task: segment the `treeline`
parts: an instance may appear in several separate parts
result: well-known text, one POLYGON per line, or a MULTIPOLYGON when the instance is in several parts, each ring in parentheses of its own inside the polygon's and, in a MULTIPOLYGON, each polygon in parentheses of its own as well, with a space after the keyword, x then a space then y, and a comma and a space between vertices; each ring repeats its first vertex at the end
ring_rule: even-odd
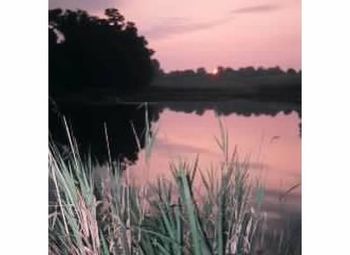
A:
POLYGON ((274 86, 286 86, 301 87, 301 70, 297 71, 293 69, 283 70, 279 67, 265 68, 244 67, 244 68, 235 69, 228 67, 219 67, 212 72, 208 72, 203 68, 199 68, 195 70, 172 71, 167 73, 162 72, 158 73, 157 79, 154 83, 155 86, 166 87, 185 87, 194 88, 192 87, 209 88, 231 87, 246 89, 249 87, 265 87, 274 86))
POLYGON ((284 75, 301 75, 301 70, 296 70, 291 68, 285 71, 278 67, 279 66, 267 68, 262 67, 256 68, 250 66, 248 67, 243 67, 238 69, 234 69, 230 67, 222 67, 220 66, 212 72, 208 72, 204 67, 197 68, 196 70, 187 69, 189 70, 181 70, 171 71, 167 73, 162 71, 157 73, 161 76, 172 77, 204 77, 211 78, 209 77, 226 78, 230 78, 247 77, 249 78, 259 76, 284 75))
POLYGON ((79 10, 75 11, 69 10, 54 9, 49 11, 49 90, 51 96, 60 95, 74 91, 78 91, 87 88, 112 88, 117 92, 131 91, 150 84, 156 72, 155 68, 159 67, 158 61, 152 58, 154 51, 147 46, 147 41, 143 36, 139 36, 137 29, 134 23, 125 21, 124 16, 116 9, 106 9, 104 18, 89 15, 86 11, 79 10))

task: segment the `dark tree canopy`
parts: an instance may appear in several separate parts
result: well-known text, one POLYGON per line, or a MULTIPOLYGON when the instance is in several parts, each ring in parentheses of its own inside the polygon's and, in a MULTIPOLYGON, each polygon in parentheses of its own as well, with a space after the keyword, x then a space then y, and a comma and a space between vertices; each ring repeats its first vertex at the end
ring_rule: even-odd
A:
POLYGON ((64 148, 69 148, 69 144, 62 115, 66 117, 68 124, 73 135, 77 142, 79 149, 80 156, 84 159, 88 159, 90 155, 93 159, 102 164, 108 161, 108 147, 113 161, 116 160, 123 162, 128 161, 132 163, 136 161, 138 157, 139 147, 144 148, 145 142, 143 133, 146 126, 146 121, 150 122, 153 111, 151 107, 147 107, 149 115, 145 115, 145 108, 139 105, 127 104, 103 105, 87 105, 76 103, 68 103, 57 105, 52 101, 50 101, 49 128, 51 137, 64 155, 65 151, 64 148), (105 127, 107 128, 109 145, 106 144, 105 127))
POLYGON ((144 37, 138 35, 134 22, 126 22, 124 18, 117 9, 106 9, 105 14, 106 18, 90 16, 87 12, 80 10, 76 11, 56 9, 49 11, 49 78, 50 94, 53 95, 70 91, 78 90, 89 87, 98 88, 113 88, 119 92, 129 91, 148 85, 151 81, 155 72, 154 69, 154 60, 150 59, 154 52, 147 47, 147 42, 144 37))

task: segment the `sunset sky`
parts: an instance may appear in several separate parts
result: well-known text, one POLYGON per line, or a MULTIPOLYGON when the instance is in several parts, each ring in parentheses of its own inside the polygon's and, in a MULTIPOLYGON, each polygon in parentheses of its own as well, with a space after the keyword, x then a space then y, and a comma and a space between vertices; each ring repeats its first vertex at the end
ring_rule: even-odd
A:
POLYGON ((279 66, 284 69, 290 68, 301 69, 301 5, 300 0, 220 0, 216 1, 210 0, 149 0, 145 1, 127 0, 50 0, 49 8, 58 8, 83 9, 97 15, 102 15, 105 8, 114 7, 120 10, 127 20, 135 22, 140 34, 145 36, 149 43, 149 47, 156 51, 155 56, 161 63, 162 68, 167 71, 178 69, 195 69, 199 67, 205 67, 208 71, 212 71, 218 66, 230 66, 234 68, 246 66, 279 66))

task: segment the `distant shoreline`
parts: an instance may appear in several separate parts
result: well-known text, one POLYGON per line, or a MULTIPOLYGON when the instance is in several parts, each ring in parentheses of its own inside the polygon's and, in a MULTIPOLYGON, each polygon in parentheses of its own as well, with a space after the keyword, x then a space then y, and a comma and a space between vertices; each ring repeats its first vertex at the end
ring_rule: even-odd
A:
POLYGON ((233 88, 228 89, 216 88, 207 88, 203 89, 193 88, 169 88, 149 87, 135 92, 122 95, 119 95, 111 89, 90 89, 83 92, 78 92, 67 95, 55 97, 55 101, 59 103, 65 103, 102 104, 107 105, 111 104, 126 103, 152 102, 156 103, 167 102, 215 102, 237 100, 249 100, 263 102, 277 102, 301 105, 301 91, 293 89, 269 89, 257 91, 237 89, 233 88))

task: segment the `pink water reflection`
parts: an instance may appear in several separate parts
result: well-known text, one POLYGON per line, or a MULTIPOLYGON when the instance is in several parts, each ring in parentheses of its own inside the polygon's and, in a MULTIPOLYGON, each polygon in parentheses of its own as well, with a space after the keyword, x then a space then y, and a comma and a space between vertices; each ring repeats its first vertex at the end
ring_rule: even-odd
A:
MULTIPOLYGON (((265 206, 270 212, 269 216, 278 218, 283 206, 283 213, 295 212, 300 213, 300 188, 294 189, 282 203, 279 199, 280 195, 301 180, 301 141, 299 131, 299 124, 300 120, 297 113, 286 114, 280 113, 275 117, 263 115, 249 117, 233 114, 221 118, 228 132, 231 152, 236 145, 241 159, 249 157, 250 166, 250 176, 253 181, 257 179, 265 185, 266 193, 265 206)), ((201 116, 194 114, 164 110, 160 115, 159 120, 152 125, 159 129, 148 166, 146 165, 144 149, 139 154, 139 159, 136 165, 130 167, 129 172, 131 179, 137 185, 154 182, 158 177, 171 179, 171 174, 168 163, 181 159, 192 161, 199 155, 199 165, 202 170, 209 168, 211 164, 216 165, 224 159, 213 137, 220 135, 219 122, 213 110, 208 110, 201 116)))
MULTIPOLYGON (((236 145, 241 158, 249 157, 251 164, 251 175, 260 178, 271 189, 276 190, 288 188, 300 180, 300 152, 301 142, 299 134, 299 119, 296 113, 285 115, 281 113, 274 117, 262 115, 258 116, 246 117, 233 114, 221 118, 228 132, 231 149, 236 145)), ((148 172, 145 164, 144 151, 140 151, 138 163, 130 168, 134 181, 141 182, 151 181, 160 176, 169 176, 169 162, 180 158, 183 159, 194 160, 199 153, 200 166, 203 170, 211 164, 215 164, 224 158, 215 141, 214 137, 220 135, 218 120, 213 110, 206 111, 202 116, 166 110, 161 113, 158 123, 152 124, 159 129, 151 157, 148 172)))

